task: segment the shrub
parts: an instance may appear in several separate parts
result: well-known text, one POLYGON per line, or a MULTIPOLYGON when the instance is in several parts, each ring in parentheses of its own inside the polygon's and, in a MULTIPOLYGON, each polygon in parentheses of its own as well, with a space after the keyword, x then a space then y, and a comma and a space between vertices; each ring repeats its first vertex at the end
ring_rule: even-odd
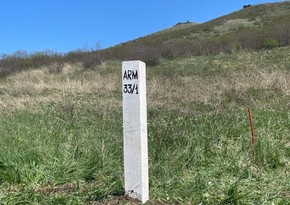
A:
POLYGON ((275 48, 280 46, 278 41, 276 39, 268 38, 269 39, 265 39, 263 45, 264 48, 270 49, 275 48))
POLYGON ((95 51, 96 52, 87 52, 83 53, 83 55, 81 61, 82 64, 84 69, 94 69, 99 65, 101 64, 101 58, 100 53, 95 51))
POLYGON ((64 67, 64 63, 62 61, 58 61, 58 62, 51 63, 48 67, 49 74, 50 73, 54 74, 58 74, 62 73, 64 67))
POLYGON ((151 66, 155 66, 159 64, 160 63, 160 59, 161 57, 159 49, 156 47, 150 47, 144 46, 146 47, 139 47, 135 52, 136 57, 134 57, 134 55, 131 56, 137 59, 139 59, 146 63, 147 65, 151 66))
POLYGON ((82 63, 82 65, 84 68, 85 69, 94 69, 99 65, 100 65, 102 60, 100 51, 90 51, 76 50, 78 51, 74 51, 67 53, 64 57, 64 62, 69 63, 73 63, 71 64, 78 63, 82 63))
POLYGON ((33 68, 38 68, 42 66, 50 65, 53 62, 59 62, 62 58, 62 56, 52 51, 38 52, 31 54, 29 54, 25 51, 18 51, 13 54, 9 55, 5 55, 1 57, 0 64, 0 77, 4 77, 11 74, 25 70, 33 68))

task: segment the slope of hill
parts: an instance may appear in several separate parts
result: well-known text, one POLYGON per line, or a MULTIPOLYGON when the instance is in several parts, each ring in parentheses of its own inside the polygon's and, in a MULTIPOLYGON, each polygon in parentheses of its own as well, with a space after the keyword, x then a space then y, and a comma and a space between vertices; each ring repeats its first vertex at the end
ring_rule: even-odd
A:
POLYGON ((275 47, 289 45, 290 41, 290 2, 284 2, 280 3, 275 3, 251 6, 232 13, 207 22, 199 24, 189 23, 180 23, 173 27, 153 34, 106 49, 102 51, 103 56, 108 59, 112 58, 119 59, 134 59, 138 58, 150 63, 156 61, 161 58, 187 57, 195 55, 208 55, 221 53, 243 48, 250 49, 272 48, 275 47))
POLYGON ((226 52, 234 52, 241 49, 256 49, 273 48, 282 46, 286 46, 290 44, 290 1, 286 2, 251 6, 204 23, 198 24, 190 22, 178 23, 171 28, 106 49, 98 51, 75 51, 62 55, 50 51, 28 54, 25 52, 17 52, 12 55, 5 55, 0 58, 0 76, 6 76, 19 71, 44 66, 52 65, 52 72, 59 72, 63 67, 64 63, 82 63, 86 68, 90 69, 100 65, 101 61, 112 60, 123 60, 140 59, 147 63, 147 65, 157 65, 161 59, 172 59, 180 57, 188 57, 200 55, 213 55, 226 52))
POLYGON ((289 2, 261 5, 246 8, 203 24, 186 23, 178 24, 172 28, 99 52, 72 52, 63 56, 53 53, 37 53, 33 55, 22 53, 2 59, 0 63, 0 72, 3 76, 0 81, 0 204, 140 204, 124 195, 122 121, 121 62, 109 59, 126 59, 136 57, 136 53, 147 60, 157 60, 159 65, 147 67, 148 125, 148 134, 150 190, 150 200, 147 205, 182 204, 275 204, 279 205, 290 204, 290 134, 289 122, 290 114, 290 46, 285 46, 289 40, 289 2), (255 144, 252 143, 248 114, 248 104, 252 107, 255 132, 255 144), (201 55, 216 53, 220 55, 201 55), (171 58, 159 61, 160 58, 171 58), (254 48, 248 50, 242 48, 254 48))

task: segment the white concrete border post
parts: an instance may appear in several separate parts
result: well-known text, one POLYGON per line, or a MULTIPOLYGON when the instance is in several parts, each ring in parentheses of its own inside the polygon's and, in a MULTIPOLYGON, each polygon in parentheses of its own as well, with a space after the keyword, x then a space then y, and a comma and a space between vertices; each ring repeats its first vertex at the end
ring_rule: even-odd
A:
POLYGON ((149 187, 148 164, 147 120, 146 84, 146 64, 140 61, 124 61, 122 64, 122 81, 123 103, 123 129, 124 151, 124 166, 125 188, 126 192, 130 197, 140 199, 144 204, 149 198, 149 187))

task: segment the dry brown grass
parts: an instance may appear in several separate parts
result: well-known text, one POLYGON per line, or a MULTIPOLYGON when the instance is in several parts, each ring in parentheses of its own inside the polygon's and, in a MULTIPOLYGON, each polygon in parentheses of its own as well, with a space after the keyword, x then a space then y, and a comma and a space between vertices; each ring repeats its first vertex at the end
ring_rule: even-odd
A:
MULTIPOLYGON (((231 54, 231 58, 225 55, 211 59, 205 59, 200 61, 195 58, 186 59, 177 61, 163 62, 159 67, 147 67, 148 76, 147 87, 148 105, 152 107, 162 107, 166 106, 173 108, 196 101, 206 103, 215 98, 217 102, 221 101, 225 93, 233 92, 240 93, 246 92, 249 88, 260 89, 278 89, 286 95, 290 95, 290 74, 284 63, 267 62, 268 50, 264 53, 252 52, 242 52, 235 54, 231 54), (190 74, 185 74, 177 70, 182 69, 188 65, 195 65, 190 69, 197 69, 204 67, 214 71, 206 71, 209 75, 196 73, 190 74), (167 76, 157 72, 158 69, 166 70, 168 66, 175 68, 168 71, 167 76)), ((42 102, 54 102, 66 104, 76 104, 81 103, 90 106, 99 106, 109 110, 113 108, 120 108, 122 99, 121 86, 121 62, 105 62, 97 70, 84 70, 79 63, 72 65, 66 64, 63 69, 62 73, 56 74, 49 72, 49 68, 25 71, 8 77, 0 83, 0 105, 1 109, 9 107, 19 108, 29 105, 36 105, 42 102)), ((286 62, 289 49, 284 49, 285 60, 286 62)), ((279 55, 283 52, 278 52, 279 55)))
POLYGON ((241 93, 245 92, 249 89, 277 89, 282 91, 286 95, 290 95, 290 72, 283 70, 279 70, 271 71, 257 68, 255 69, 246 71, 237 71, 223 78, 205 78, 198 76, 180 76, 173 78, 175 80, 163 78, 156 78, 148 83, 148 98, 152 107, 157 106, 163 107, 165 104, 176 109, 181 104, 187 104, 195 101, 207 103, 214 98, 216 101, 221 101, 225 93, 232 92, 241 93))
POLYGON ((233 30, 242 29, 246 28, 253 27, 254 22, 247 19, 231 19, 226 21, 221 25, 216 26, 215 25, 214 30, 222 33, 229 32, 233 30))
MULTIPOLYGON (((33 70, 17 74, 8 78, 5 82, 0 85, 0 89, 5 91, 1 97, 0 105, 2 109, 8 107, 20 108, 29 104, 36 105, 41 102, 64 102, 68 96, 75 97, 93 94, 102 97, 97 103, 101 106, 120 106, 120 99, 116 100, 113 96, 116 92, 120 92, 121 82, 120 77, 116 72, 109 77, 105 77, 96 71, 91 71, 76 79, 69 77, 69 72, 60 76, 51 75, 44 70, 33 70)), ((224 78, 211 78, 207 79, 199 76, 178 76, 173 79, 158 76, 147 82, 148 98, 151 106, 162 106, 167 105, 174 108, 180 104, 189 103, 195 101, 207 102, 214 97, 218 100, 224 93, 229 91, 244 92, 249 88, 277 88, 282 90, 285 94, 290 95, 290 73, 283 70, 270 71, 266 70, 255 69, 248 72, 242 71, 235 72, 224 78)), ((70 69, 78 69, 72 67, 70 69)))
MULTIPOLYGON (((1 108, 11 107, 20 108, 28 105, 36 105, 41 102, 46 102, 50 101, 57 102, 64 102, 68 96, 75 97, 88 95, 92 93, 97 95, 108 96, 119 89, 120 81, 116 73, 103 75, 102 73, 102 69, 106 69, 112 66, 112 63, 109 65, 107 64, 102 66, 99 70, 89 70, 85 71, 78 65, 66 65, 63 72, 60 74, 51 74, 48 69, 40 69, 21 72, 6 78, 0 85, 0 89, 2 93, 0 97, 0 104, 1 108)), ((110 102, 101 102, 99 103, 110 104, 110 102)))

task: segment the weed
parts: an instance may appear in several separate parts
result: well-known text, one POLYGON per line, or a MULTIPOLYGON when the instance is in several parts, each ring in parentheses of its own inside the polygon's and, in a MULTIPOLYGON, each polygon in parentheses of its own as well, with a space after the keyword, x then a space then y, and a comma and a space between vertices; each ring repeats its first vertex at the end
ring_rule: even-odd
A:
POLYGON ((221 205, 226 204, 232 204, 234 205, 241 204, 240 201, 241 200, 246 197, 249 193, 240 194, 240 191, 238 189, 238 182, 240 181, 238 181, 236 182, 230 186, 226 194, 226 198, 222 200, 219 204, 221 205))

